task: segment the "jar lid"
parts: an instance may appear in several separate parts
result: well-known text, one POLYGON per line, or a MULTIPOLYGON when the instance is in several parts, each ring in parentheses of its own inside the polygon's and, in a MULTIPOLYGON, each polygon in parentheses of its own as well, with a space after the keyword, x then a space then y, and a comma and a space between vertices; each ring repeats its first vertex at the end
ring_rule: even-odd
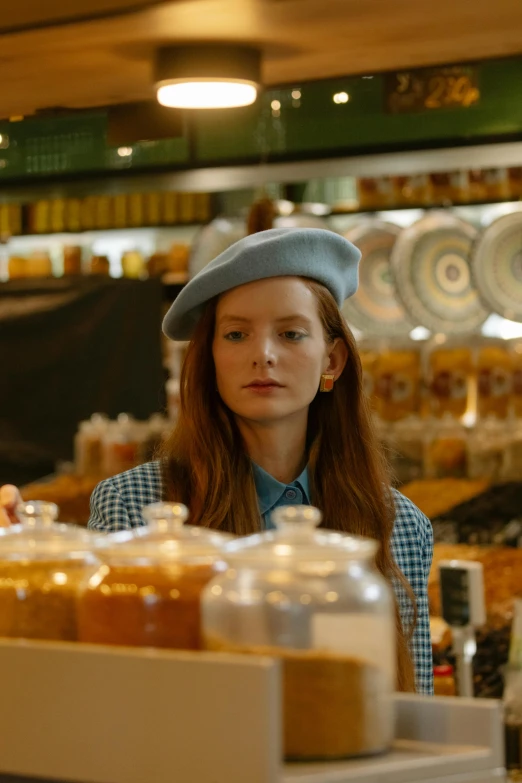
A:
POLYGON ((439 665, 433 667, 433 673, 435 677, 439 676, 440 677, 444 677, 453 676, 454 672, 452 665, 439 665))
POLYGON ((325 572, 330 572, 340 565, 349 561, 366 560, 373 558, 378 550, 378 541, 330 530, 317 529, 322 519, 321 511, 312 506, 284 506, 274 510, 272 517, 276 529, 232 541, 223 550, 224 558, 227 562, 236 565, 248 565, 261 567, 294 568, 307 563, 320 563, 325 572))
POLYGON ((93 552, 93 538, 91 533, 85 529, 66 524, 56 522, 58 514, 58 508, 55 504, 42 501, 29 501, 18 505, 16 510, 21 523, 7 528, 0 529, 0 559, 29 559, 33 560, 52 559, 76 559, 85 557, 93 552))
POLYGON ((146 506, 142 513, 148 525, 131 530, 113 533, 97 538, 97 552, 100 558, 108 564, 119 561, 132 562, 143 564, 152 562, 173 561, 188 563, 208 563, 220 558, 222 549, 226 543, 232 540, 232 536, 208 528, 185 525, 189 513, 187 507, 179 503, 165 503, 161 502, 146 506))

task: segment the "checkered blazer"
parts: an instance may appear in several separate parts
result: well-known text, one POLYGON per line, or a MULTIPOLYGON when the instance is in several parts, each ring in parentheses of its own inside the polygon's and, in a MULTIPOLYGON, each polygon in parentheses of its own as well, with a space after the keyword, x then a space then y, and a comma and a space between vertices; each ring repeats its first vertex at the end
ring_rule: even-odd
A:
MULTIPOLYGON (((415 664, 417 692, 430 695, 433 691, 433 667, 429 620, 427 585, 432 560, 433 536, 431 523, 426 517, 410 500, 394 490, 395 510, 395 525, 392 540, 392 548, 396 562, 412 588, 417 600, 418 618, 412 641, 412 651, 415 664)), ((151 462, 101 482, 95 489, 91 497, 91 514, 89 528, 101 531, 115 531, 145 525, 141 512, 143 506, 162 500, 162 481, 160 463, 151 462)), ((404 626, 408 628, 413 618, 412 607, 402 586, 396 583, 395 589, 404 626)))

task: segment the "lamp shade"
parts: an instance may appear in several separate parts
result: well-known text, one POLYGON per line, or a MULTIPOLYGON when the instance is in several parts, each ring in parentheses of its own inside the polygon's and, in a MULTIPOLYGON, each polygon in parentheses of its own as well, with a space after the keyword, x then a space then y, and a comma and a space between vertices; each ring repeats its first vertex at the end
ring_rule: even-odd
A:
POLYGON ((259 50, 244 46, 217 44, 174 47, 165 47, 157 50, 154 75, 158 100, 162 105, 184 109, 223 108, 249 105, 255 101, 260 84, 261 54, 259 50))

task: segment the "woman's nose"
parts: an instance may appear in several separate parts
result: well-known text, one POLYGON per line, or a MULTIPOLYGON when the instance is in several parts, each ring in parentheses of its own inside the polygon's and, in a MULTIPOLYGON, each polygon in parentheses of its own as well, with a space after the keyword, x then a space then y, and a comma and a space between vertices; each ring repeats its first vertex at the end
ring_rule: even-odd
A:
POLYGON ((272 340, 267 338, 263 339, 259 339, 254 346, 253 359, 253 366, 273 366, 276 361, 276 357, 272 340))

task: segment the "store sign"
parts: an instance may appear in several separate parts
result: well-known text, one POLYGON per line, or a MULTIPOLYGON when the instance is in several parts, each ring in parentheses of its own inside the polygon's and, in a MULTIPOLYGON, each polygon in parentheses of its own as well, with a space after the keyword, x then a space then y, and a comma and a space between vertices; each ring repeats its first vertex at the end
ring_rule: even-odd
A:
POLYGON ((475 104, 480 100, 480 91, 478 85, 478 70, 476 66, 464 65, 405 71, 385 75, 385 110, 391 114, 418 112, 457 107, 466 108, 475 104))

